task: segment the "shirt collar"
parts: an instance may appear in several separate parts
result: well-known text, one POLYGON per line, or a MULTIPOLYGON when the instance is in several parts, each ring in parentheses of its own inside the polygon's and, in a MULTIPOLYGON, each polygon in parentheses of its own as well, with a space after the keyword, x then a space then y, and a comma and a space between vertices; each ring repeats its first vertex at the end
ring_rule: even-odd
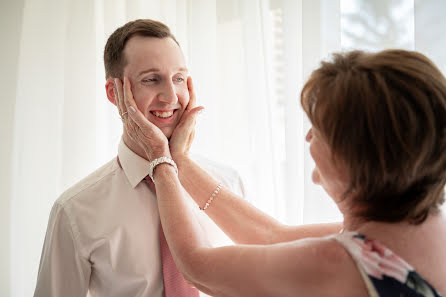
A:
POLYGON ((132 187, 134 188, 148 175, 150 162, 135 153, 126 145, 122 139, 121 139, 120 143, 118 147, 118 152, 119 160, 126 176, 132 187))

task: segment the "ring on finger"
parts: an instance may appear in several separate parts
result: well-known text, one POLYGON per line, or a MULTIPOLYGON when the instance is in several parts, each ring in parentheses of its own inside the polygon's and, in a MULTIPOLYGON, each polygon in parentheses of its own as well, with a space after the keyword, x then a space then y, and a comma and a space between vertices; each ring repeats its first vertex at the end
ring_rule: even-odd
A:
POLYGON ((124 115, 128 113, 127 112, 123 112, 125 113, 120 114, 120 118, 123 123, 125 120, 124 115))
POLYGON ((124 122, 125 121, 124 116, 125 115, 128 113, 127 111, 125 112, 123 112, 120 116, 122 122, 124 122))

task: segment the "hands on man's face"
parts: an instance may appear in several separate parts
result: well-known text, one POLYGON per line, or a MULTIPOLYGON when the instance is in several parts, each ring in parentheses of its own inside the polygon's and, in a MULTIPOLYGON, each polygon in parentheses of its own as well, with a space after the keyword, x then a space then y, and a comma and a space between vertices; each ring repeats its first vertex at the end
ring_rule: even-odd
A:
POLYGON ((139 145, 145 152, 148 160, 151 161, 157 158, 164 156, 170 157, 170 153, 167 138, 159 128, 146 119, 142 112, 138 109, 131 90, 131 84, 128 78, 124 76, 124 85, 119 78, 114 78, 115 85, 114 94, 119 112, 124 124, 124 131, 131 140, 139 145))
POLYGON ((187 155, 191 146, 195 133, 196 116, 205 108, 201 106, 196 107, 196 98, 193 86, 192 78, 188 77, 187 82, 190 100, 178 124, 175 128, 169 142, 161 130, 155 125, 145 118, 143 114, 138 108, 132 94, 130 82, 127 77, 124 77, 124 85, 119 78, 114 78, 115 86, 114 94, 118 109, 124 124, 124 133, 144 150, 149 161, 150 161, 162 156, 172 156, 176 161, 187 155))
POLYGON ((177 162, 183 157, 187 156, 188 153, 195 135, 195 128, 196 118, 199 113, 205 108, 201 106, 196 107, 196 97, 193 86, 192 78, 189 76, 187 80, 187 84, 189 93, 189 101, 188 105, 183 113, 181 118, 178 124, 175 128, 170 139, 169 144, 171 154, 174 160, 177 162))

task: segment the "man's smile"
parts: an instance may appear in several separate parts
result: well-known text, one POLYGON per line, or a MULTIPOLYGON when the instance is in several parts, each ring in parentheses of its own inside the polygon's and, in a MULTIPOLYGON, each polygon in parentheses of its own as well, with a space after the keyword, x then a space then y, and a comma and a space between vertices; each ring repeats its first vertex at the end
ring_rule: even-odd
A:
POLYGON ((182 109, 164 109, 162 110, 151 110, 149 111, 148 120, 150 121, 159 127, 171 126, 171 125, 176 123, 178 119, 177 113, 182 109))
POLYGON ((175 111, 176 110, 154 110, 149 112, 151 113, 157 117, 165 119, 168 118, 172 117, 175 111))

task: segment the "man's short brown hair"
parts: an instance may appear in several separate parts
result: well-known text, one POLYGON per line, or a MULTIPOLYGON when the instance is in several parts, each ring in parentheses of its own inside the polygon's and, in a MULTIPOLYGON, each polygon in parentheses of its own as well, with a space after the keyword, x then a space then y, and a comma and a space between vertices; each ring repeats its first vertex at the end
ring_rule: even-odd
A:
POLYGON ((369 220, 390 222, 407 221, 414 223, 422 223, 431 211, 437 210, 444 201, 444 189, 446 181, 446 79, 435 65, 425 56, 417 52, 401 50, 387 50, 376 53, 367 53, 360 51, 334 54, 332 61, 322 62, 321 67, 314 71, 302 90, 301 103, 313 126, 319 131, 332 150, 335 162, 340 161, 347 165, 350 182, 346 195, 352 194, 358 215, 369 220))
POLYGON ((126 60, 123 54, 124 49, 127 42, 132 36, 142 36, 160 38, 172 38, 178 45, 178 43, 168 26, 160 22, 148 19, 139 19, 127 23, 113 32, 108 39, 104 51, 104 62, 106 77, 106 79, 112 77, 117 77, 122 78, 122 72, 126 64, 126 60))

